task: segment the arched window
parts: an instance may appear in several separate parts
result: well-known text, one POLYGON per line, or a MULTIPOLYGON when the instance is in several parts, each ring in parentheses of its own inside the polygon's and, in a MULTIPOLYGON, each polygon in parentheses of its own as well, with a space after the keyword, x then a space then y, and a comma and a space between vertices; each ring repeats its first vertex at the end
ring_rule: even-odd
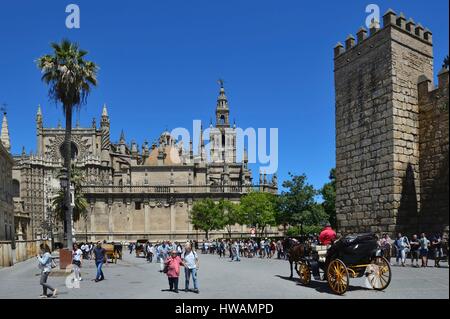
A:
POLYGON ((223 125, 225 124, 225 117, 226 116, 222 115, 220 117, 220 124, 223 125))
MULTIPOLYGON (((71 142, 71 158, 72 160, 76 158, 78 154, 78 149, 75 143, 73 142, 71 142)), ((60 153, 62 158, 65 158, 65 145, 63 142, 60 147, 60 153)))

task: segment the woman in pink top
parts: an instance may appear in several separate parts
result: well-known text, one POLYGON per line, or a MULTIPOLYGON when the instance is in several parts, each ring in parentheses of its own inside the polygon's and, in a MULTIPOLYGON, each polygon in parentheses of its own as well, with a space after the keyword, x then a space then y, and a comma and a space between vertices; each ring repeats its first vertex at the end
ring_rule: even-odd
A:
POLYGON ((180 265, 184 265, 183 261, 182 260, 178 255, 176 250, 172 250, 170 256, 166 259, 165 264, 165 268, 164 273, 165 271, 168 277, 170 291, 175 291, 173 292, 178 293, 178 285, 180 270, 180 265))

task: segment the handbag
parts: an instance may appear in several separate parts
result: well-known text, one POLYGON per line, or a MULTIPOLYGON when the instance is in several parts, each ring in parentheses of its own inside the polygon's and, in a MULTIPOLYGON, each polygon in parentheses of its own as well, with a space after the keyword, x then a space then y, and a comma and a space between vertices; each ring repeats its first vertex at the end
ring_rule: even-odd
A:
POLYGON ((57 266, 57 265, 54 259, 52 259, 51 264, 51 268, 56 268, 57 266))

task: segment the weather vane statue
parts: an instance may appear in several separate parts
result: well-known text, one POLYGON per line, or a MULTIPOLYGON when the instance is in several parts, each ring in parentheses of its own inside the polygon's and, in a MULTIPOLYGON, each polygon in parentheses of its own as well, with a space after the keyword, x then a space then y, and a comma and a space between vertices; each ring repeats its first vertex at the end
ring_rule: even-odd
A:
POLYGON ((222 79, 218 79, 217 83, 222 87, 220 88, 224 88, 224 80, 222 79))
POLYGON ((7 112, 7 105, 6 103, 2 103, 0 106, 0 112, 4 114, 8 113, 7 112))

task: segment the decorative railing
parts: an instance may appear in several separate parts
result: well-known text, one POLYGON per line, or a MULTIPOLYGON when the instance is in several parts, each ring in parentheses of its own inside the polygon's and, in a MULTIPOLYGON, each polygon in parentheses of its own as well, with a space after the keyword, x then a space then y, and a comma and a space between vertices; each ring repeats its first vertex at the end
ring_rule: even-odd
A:
POLYGON ((151 185, 143 186, 118 186, 89 185, 81 187, 84 194, 101 194, 105 193, 116 194, 130 193, 143 194, 190 193, 248 193, 252 191, 260 191, 271 192, 276 190, 273 186, 267 185, 222 185, 218 186, 210 185, 173 185, 149 186, 151 185))

